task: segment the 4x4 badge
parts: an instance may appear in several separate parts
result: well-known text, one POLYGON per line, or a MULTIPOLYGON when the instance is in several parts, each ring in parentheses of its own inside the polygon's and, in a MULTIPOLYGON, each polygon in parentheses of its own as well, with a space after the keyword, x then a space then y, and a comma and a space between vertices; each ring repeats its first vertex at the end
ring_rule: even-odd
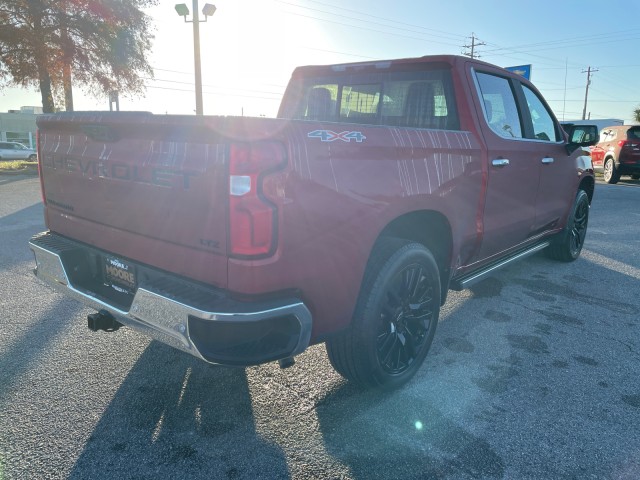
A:
POLYGON ((329 130, 314 130, 316 131, 309 132, 307 136, 310 138, 319 138, 323 142, 332 142, 336 140, 341 140, 348 143, 353 139, 358 143, 362 143, 366 138, 361 132, 357 131, 346 131, 339 133, 334 132, 329 130))

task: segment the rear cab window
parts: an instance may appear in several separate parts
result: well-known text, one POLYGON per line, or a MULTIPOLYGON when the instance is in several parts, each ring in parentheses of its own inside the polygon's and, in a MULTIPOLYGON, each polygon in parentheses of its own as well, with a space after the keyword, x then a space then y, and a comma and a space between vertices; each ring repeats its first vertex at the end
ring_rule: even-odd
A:
POLYGON ((333 121, 362 124, 434 129, 460 130, 460 127, 450 69, 444 68, 408 71, 388 71, 363 72, 353 71, 337 72, 331 77, 311 77, 292 80, 287 96, 297 98, 285 105, 279 117, 304 120, 333 121))

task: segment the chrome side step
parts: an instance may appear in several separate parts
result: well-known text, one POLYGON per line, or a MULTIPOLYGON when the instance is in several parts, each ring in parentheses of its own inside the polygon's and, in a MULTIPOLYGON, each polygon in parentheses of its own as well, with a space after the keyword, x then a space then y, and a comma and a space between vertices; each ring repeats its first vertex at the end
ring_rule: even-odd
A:
POLYGON ((532 255, 540 251, 549 246, 551 242, 545 240, 545 242, 537 244, 524 250, 519 251, 515 254, 509 257, 490 264, 478 270, 475 270, 460 277, 452 279, 450 286, 451 289, 458 291, 465 289, 482 280, 497 270, 516 261, 532 255))

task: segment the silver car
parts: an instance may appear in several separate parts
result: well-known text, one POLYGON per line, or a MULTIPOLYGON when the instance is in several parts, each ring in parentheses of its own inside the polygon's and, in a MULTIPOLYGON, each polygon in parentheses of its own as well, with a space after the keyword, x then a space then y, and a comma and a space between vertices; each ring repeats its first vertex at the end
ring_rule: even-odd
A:
POLYGON ((20 143, 14 142, 0 142, 0 160, 36 160, 37 155, 35 150, 31 149, 20 143))

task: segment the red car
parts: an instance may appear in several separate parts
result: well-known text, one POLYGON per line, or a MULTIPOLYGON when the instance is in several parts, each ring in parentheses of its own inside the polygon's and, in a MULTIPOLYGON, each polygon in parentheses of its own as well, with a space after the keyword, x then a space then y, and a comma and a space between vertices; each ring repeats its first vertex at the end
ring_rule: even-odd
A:
POLYGON ((591 153, 594 170, 598 172, 602 172, 605 181, 610 184, 616 184, 622 175, 629 175, 635 180, 640 179, 640 126, 634 126, 624 125, 607 127, 601 130, 599 142, 593 147, 591 153))

